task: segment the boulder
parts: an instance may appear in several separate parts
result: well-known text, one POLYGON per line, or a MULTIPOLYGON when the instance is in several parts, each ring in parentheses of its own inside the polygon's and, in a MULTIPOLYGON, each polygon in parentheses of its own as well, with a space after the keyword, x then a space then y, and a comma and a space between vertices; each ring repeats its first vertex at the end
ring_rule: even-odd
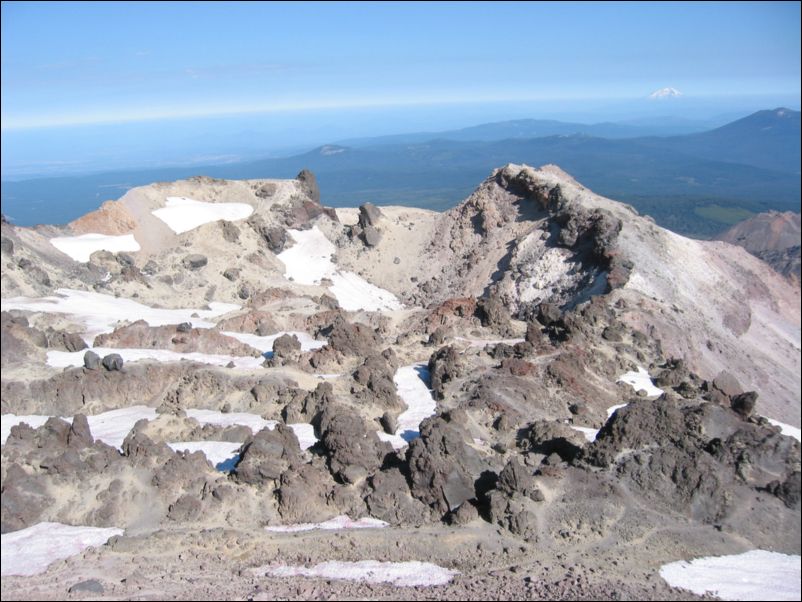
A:
POLYGON ((751 416, 754 410, 758 396, 757 392, 752 391, 741 393, 731 398, 731 409, 744 418, 751 416))
POLYGON ((327 457, 331 473, 342 483, 353 484, 357 483, 378 470, 385 457, 393 451, 389 444, 381 441, 373 429, 368 429, 363 419, 353 412, 338 406, 330 406, 323 411, 318 425, 322 434, 320 444, 327 457))
POLYGON ((185 256, 182 260, 182 265, 186 268, 192 270, 196 270, 201 268, 207 265, 208 261, 207 257, 203 255, 199 254, 192 254, 185 256))
POLYGON ((278 480, 289 467, 302 464, 300 447, 297 437, 291 428, 280 423, 272 430, 267 428, 263 429, 248 439, 243 445, 240 452, 241 459, 235 470, 236 478, 241 482, 251 484, 257 484, 278 480))
POLYGON ((430 376, 430 383, 433 395, 435 399, 440 400, 444 399, 447 384, 462 375, 463 367, 457 350, 452 346, 446 346, 433 353, 430 357, 428 364, 430 376))
POLYGON ((358 223, 361 228, 365 229, 369 227, 376 228, 380 220, 383 216, 381 210, 371 203, 364 203, 359 208, 359 212, 358 223))
POLYGON ((106 370, 111 371, 117 371, 122 370, 124 362, 122 356, 116 353, 112 353, 104 356, 101 363, 106 370))
POLYGON ((98 370, 101 365, 101 359, 98 354, 93 351, 89 350, 84 355, 83 362, 84 360, 84 367, 89 370, 98 370))
POLYGON ((485 467, 478 453, 468 443, 471 439, 467 432, 447 414, 428 418, 421 423, 420 431, 421 435, 410 443, 407 453, 412 495, 434 510, 440 516, 454 510, 464 502, 475 498, 476 494, 474 484, 485 467))

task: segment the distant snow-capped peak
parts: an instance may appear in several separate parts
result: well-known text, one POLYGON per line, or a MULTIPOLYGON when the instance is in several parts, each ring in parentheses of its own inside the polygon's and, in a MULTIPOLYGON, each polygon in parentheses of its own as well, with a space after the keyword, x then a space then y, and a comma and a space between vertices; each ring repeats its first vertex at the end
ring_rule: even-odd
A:
POLYGON ((666 87, 657 90, 650 94, 649 97, 651 99, 657 99, 679 97, 683 95, 680 91, 674 88, 670 87, 666 87))

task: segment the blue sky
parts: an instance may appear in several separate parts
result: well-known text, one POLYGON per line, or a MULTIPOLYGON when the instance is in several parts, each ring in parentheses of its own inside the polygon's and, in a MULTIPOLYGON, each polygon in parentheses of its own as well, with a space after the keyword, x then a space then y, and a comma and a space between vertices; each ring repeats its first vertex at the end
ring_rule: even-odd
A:
POLYGON ((528 100, 642 98, 658 87, 673 86, 688 96, 800 95, 800 3, 709 3, 319 3, 72 3, 2 2, 2 126, 5 131, 60 125, 142 120, 157 117, 183 117, 251 111, 528 100))

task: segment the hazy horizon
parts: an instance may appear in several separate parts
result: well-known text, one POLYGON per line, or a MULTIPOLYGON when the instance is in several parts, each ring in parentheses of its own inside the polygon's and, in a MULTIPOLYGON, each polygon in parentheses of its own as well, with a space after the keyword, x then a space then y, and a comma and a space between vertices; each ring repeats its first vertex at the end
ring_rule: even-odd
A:
POLYGON ((4 180, 146 167, 238 161, 293 153, 350 138, 453 129, 490 122, 529 118, 593 123, 658 118, 695 121, 701 130, 759 110, 779 107, 800 108, 799 3, 402 3, 201 3, 187 10, 186 3, 2 2, 2 176, 4 180), (667 86, 679 90, 683 96, 652 101, 648 94, 667 86))

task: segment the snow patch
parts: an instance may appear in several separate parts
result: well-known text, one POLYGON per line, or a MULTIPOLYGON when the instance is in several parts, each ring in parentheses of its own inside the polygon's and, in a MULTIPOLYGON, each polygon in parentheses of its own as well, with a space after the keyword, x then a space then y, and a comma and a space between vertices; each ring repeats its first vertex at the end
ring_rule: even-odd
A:
POLYGON ((484 347, 488 345, 495 345, 503 343, 503 344, 514 345, 525 342, 524 338, 493 339, 484 339, 460 337, 455 337, 455 340, 468 343, 472 347, 484 347))
POLYGON ((43 522, 27 528, 0 536, 1 543, 2 569, 2 576, 15 575, 29 576, 44 572, 51 563, 68 558, 80 553, 88 547, 104 545, 112 536, 122 535, 124 531, 118 528, 100 528, 85 526, 71 526, 59 523, 43 522))
MULTIPOLYGON (((100 347, 90 349, 101 357, 113 353, 119 354, 126 363, 141 360, 155 360, 161 362, 169 362, 187 360, 211 365, 226 366, 232 361, 236 368, 247 369, 259 369, 264 361, 264 357, 236 356, 207 354, 196 352, 184 353, 161 349, 147 348, 149 349, 111 348, 100 347)), ((52 350, 47 352, 47 365, 57 368, 79 367, 84 365, 84 356, 88 348, 74 352, 52 350)))
POLYGON ((251 413, 237 412, 224 413, 212 410, 196 409, 188 409, 186 412, 187 417, 192 418, 203 424, 209 424, 219 426, 223 428, 242 425, 247 427, 254 433, 258 432, 265 428, 272 429, 279 423, 274 420, 267 420, 256 414, 251 413))
POLYGON ((394 382, 399 396, 407 406, 406 410, 399 415, 397 421, 397 431, 393 434, 388 434, 377 430, 378 437, 383 441, 390 442, 394 449, 400 449, 419 436, 419 427, 421 422, 428 417, 436 414, 436 403, 427 384, 430 377, 428 368, 422 363, 418 363, 399 368, 394 376, 394 382))
POLYGON ((238 309, 240 305, 214 302, 208 304, 208 309, 169 309, 153 308, 131 300, 88 291, 61 288, 56 290, 54 296, 38 298, 18 297, 0 301, 0 307, 5 311, 14 309, 35 312, 67 314, 84 323, 87 329, 82 336, 90 344, 98 334, 112 332, 120 321, 134 322, 141 319, 146 321, 151 327, 189 322, 196 328, 212 328, 215 324, 208 320, 238 309))
POLYGON ((664 391, 654 385, 648 372, 643 367, 637 366, 637 372, 631 371, 620 376, 617 382, 622 382, 633 387, 636 392, 640 390, 645 390, 648 397, 653 397, 662 395, 664 391))
POLYGON ((299 331, 282 331, 272 335, 260 336, 254 334, 242 333, 230 331, 221 331, 221 334, 234 338, 239 341, 249 345, 265 353, 272 351, 274 341, 278 338, 286 334, 296 336, 301 344, 301 351, 304 352, 318 349, 326 345, 328 341, 315 339, 307 333, 299 331))
POLYGON ((167 197, 165 207, 152 211, 152 214, 161 220, 177 234, 187 232, 204 224, 220 220, 229 221, 235 221, 245 219, 253 213, 253 207, 245 203, 210 203, 198 201, 184 197, 167 197))
POLYGON ((578 426, 570 425, 572 429, 577 431, 583 434, 587 442, 594 442, 598 433, 598 429, 591 428, 578 426))
POLYGON ((802 433, 799 428, 781 422, 770 418, 766 419, 773 425, 780 427, 783 435, 789 436, 794 438, 798 441, 802 441, 802 433))
POLYGON ((308 230, 287 230, 296 244, 276 256, 285 266, 285 277, 303 285, 320 285, 325 278, 331 282, 329 290, 336 297, 339 304, 345 311, 376 311, 401 309, 403 306, 393 294, 370 283, 354 273, 338 270, 331 258, 337 249, 326 237, 316 226, 308 230))
MULTIPOLYGON (((114 410, 91 416, 87 416, 87 421, 93 438, 119 449, 125 438, 137 422, 142 419, 153 420, 157 417, 155 409, 139 405, 126 408, 114 410)), ((33 428, 37 428, 45 423, 51 416, 38 415, 18 416, 11 414, 5 414, 0 417, 0 422, 2 426, 2 445, 6 442, 12 427, 21 423, 27 423, 33 428)), ((63 417, 62 419, 71 424, 73 417, 63 417)))
POLYGON ((340 515, 326 521, 318 523, 302 523, 291 525, 284 525, 268 526, 264 529, 271 532, 289 533, 316 530, 364 529, 369 528, 384 528, 390 525, 386 522, 374 518, 366 517, 354 520, 346 515, 340 515))
POLYGON ((141 249, 133 234, 114 236, 95 233, 88 233, 83 235, 70 237, 56 237, 49 240, 54 247, 74 260, 83 263, 88 262, 92 253, 100 250, 104 250, 114 253, 125 251, 135 252, 141 249))
MULTIPOLYGON (((224 413, 211 410, 190 409, 186 411, 187 417, 193 418, 202 424, 211 424, 225 427, 242 425, 249 427, 254 434, 264 428, 273 429, 279 423, 274 420, 267 420, 258 415, 249 413, 224 413)), ((315 436, 313 425, 304 423, 288 424, 298 439, 301 449, 305 450, 316 444, 318 440, 315 436)))
POLYGON ((608 419, 619 409, 625 407, 630 404, 620 404, 609 407, 606 411, 608 419))
POLYGON ((800 556, 783 554, 761 550, 753 550, 739 555, 700 558, 690 561, 679 561, 664 565, 660 569, 660 575, 669 585, 686 589, 703 596, 707 591, 724 600, 800 600, 801 593, 800 588, 800 556))
POLYGON ((304 450, 308 449, 316 444, 318 440, 314 433, 314 429, 311 424, 301 423, 297 423, 288 425, 294 432, 299 442, 301 449, 304 450))
POLYGON ((665 87, 652 92, 649 96, 650 99, 655 99, 674 98, 679 97, 683 95, 683 93, 676 89, 671 87, 665 87))
POLYGON ((437 586, 447 584, 459 572, 441 567, 430 563, 414 561, 408 562, 382 562, 371 560, 364 560, 355 562, 335 561, 324 562, 311 567, 279 565, 263 567, 266 575, 277 577, 293 577, 298 576, 357 581, 372 583, 389 583, 396 586, 437 586))
POLYGON ((243 444, 236 442, 210 441, 194 441, 192 442, 174 442, 168 443, 168 446, 176 452, 188 451, 190 454, 200 450, 212 464, 219 470, 226 470, 232 459, 237 457, 237 452, 243 444))

